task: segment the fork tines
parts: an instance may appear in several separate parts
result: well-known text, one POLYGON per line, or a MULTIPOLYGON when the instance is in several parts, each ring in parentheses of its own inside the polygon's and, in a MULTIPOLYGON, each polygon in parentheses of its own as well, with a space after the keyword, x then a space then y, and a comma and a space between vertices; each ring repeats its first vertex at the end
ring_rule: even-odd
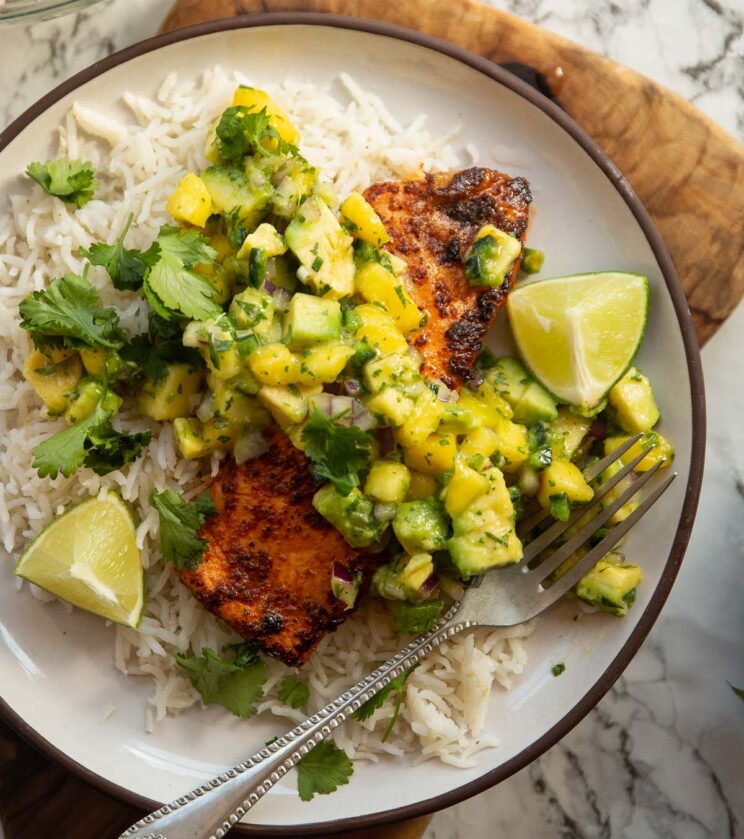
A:
MULTIPOLYGON (((657 463, 637 479, 615 499, 602 507, 601 502, 621 481, 633 471, 648 453, 648 448, 598 487, 591 501, 577 508, 566 521, 557 521, 536 536, 526 545, 521 566, 523 572, 533 574, 541 580, 541 590, 549 588, 551 601, 557 599, 573 587, 585 573, 607 554, 650 508, 674 480, 676 473, 672 473, 649 494, 630 515, 616 525, 569 570, 551 585, 548 577, 609 522, 613 515, 636 496, 644 486, 661 468, 663 461, 657 463), (593 510, 598 512, 569 539, 538 564, 538 557, 581 518, 593 510)), ((632 437, 610 454, 584 471, 584 476, 589 482, 624 455, 643 435, 639 434, 632 437)), ((520 530, 520 536, 525 537, 547 517, 547 512, 541 512, 524 521, 520 530)))

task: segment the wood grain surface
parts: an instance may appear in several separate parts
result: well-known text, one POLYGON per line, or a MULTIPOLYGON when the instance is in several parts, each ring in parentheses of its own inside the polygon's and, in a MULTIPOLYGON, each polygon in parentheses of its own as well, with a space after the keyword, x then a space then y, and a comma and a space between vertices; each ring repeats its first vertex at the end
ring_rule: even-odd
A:
MULTIPOLYGON (((646 205, 672 255, 688 297, 699 340, 704 343, 732 311, 744 293, 744 150, 738 142, 679 96, 627 68, 513 16, 470 0, 213 0, 178 0, 161 28, 167 30, 217 18, 269 11, 316 11, 349 14, 389 22, 427 32, 500 63, 519 61, 536 67, 553 85, 562 105, 614 160, 646 205)), ((111 839, 143 814, 98 792, 37 753, 0 722, 0 812, 6 839, 111 839)), ((429 821, 428 817, 385 828, 347 834, 348 839, 420 839, 429 821)))
POLYGON ((341 13, 390 22, 434 35, 500 63, 516 61, 530 64, 556 81, 563 75, 559 102, 610 156, 639 195, 654 220, 672 256, 686 292, 700 343, 704 343, 727 317, 744 294, 744 147, 680 96, 621 65, 514 16, 474 0, 234 0, 178 0, 162 26, 168 30, 203 21, 246 13, 300 10, 341 13))

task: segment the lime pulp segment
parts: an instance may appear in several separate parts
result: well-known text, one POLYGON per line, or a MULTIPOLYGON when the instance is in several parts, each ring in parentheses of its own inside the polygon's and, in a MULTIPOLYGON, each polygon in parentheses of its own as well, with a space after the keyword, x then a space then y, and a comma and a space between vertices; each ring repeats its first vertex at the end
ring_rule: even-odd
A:
POLYGON ((630 365, 642 341, 647 320, 649 289, 648 279, 643 275, 619 272, 601 272, 534 281, 516 288, 508 298, 507 309, 512 331, 521 356, 533 374, 557 399, 587 411, 595 407, 630 365))
POLYGON ((118 495, 110 492, 103 498, 92 498, 72 508, 52 522, 29 546, 18 561, 14 573, 78 607, 115 622, 133 627, 138 625, 144 605, 144 584, 141 557, 135 538, 135 523, 128 507, 118 495))

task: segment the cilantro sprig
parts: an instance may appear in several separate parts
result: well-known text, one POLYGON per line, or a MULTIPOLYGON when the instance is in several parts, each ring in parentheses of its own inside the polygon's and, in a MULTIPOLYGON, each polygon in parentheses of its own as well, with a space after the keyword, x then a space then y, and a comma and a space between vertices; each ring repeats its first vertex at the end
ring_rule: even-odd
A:
POLYGON ((244 663, 236 656, 231 660, 220 656, 212 649, 204 647, 200 656, 187 657, 180 654, 175 655, 177 664, 186 672, 195 688, 200 694, 205 705, 210 704, 220 705, 236 716, 244 718, 254 715, 257 711, 256 704, 263 696, 263 687, 268 677, 268 670, 265 663, 256 657, 244 663))
POLYGON ((279 700, 287 704, 296 709, 301 707, 307 703, 310 693, 308 686, 291 675, 287 675, 281 682, 277 695, 279 700))
POLYGON ((76 424, 54 435, 33 448, 33 466, 41 477, 56 478, 59 473, 68 478, 81 466, 89 467, 100 475, 104 475, 136 459, 151 439, 150 432, 124 434, 114 429, 111 422, 114 413, 103 406, 108 391, 106 385, 91 415, 76 424))
POLYGON ((113 244, 95 243, 88 249, 81 249, 80 253, 93 265, 105 267, 115 288, 122 290, 136 290, 141 288, 146 273, 155 263, 159 257, 159 247, 157 243, 153 243, 149 249, 143 252, 136 249, 125 249, 124 240, 130 228, 134 215, 130 213, 121 234, 113 244))
POLYGON ((197 264, 211 264, 217 255, 215 250, 208 245, 205 237, 195 231, 187 231, 167 225, 162 227, 155 243, 158 257, 143 276, 143 289, 146 297, 158 315, 166 319, 186 317, 196 320, 206 320, 218 316, 223 310, 213 301, 214 289, 205 279, 192 270, 197 264))
POLYGON ((67 203, 74 203, 78 208, 83 206, 92 199, 98 184, 92 164, 88 161, 71 160, 64 158, 50 159, 43 163, 39 162, 34 162, 29 165, 26 170, 27 175, 35 181, 49 194, 58 198, 67 203))
POLYGON ((330 481, 341 494, 348 495, 352 489, 360 484, 359 474, 369 468, 371 456, 370 450, 373 440, 370 434, 355 426, 343 426, 334 422, 323 414, 315 407, 312 415, 302 430, 301 438, 305 446, 305 453, 313 462, 313 474, 317 479, 330 481))
POLYGON ((197 568, 208 545, 206 540, 199 537, 198 532, 208 516, 216 510, 210 494, 206 490, 198 499, 192 502, 186 501, 173 490, 153 491, 150 497, 150 502, 158 511, 160 522, 160 546, 164 559, 173 563, 177 569, 187 568, 192 570, 197 568))
POLYGON ((275 128, 271 125, 269 117, 265 109, 258 111, 252 110, 245 106, 231 106, 224 111, 216 128, 217 143, 220 156, 224 161, 235 161, 250 153, 266 156, 277 154, 297 154, 297 148, 283 141, 275 128))
POLYGON ((298 777, 298 790, 300 797, 303 801, 309 801, 317 794, 328 794, 337 790, 339 786, 347 784, 353 772, 353 764, 346 754, 331 743, 326 741, 322 741, 312 749, 297 763, 298 777))
POLYGON ((50 343, 60 342, 73 347, 87 346, 117 349, 124 345, 127 335, 119 326, 118 315, 112 307, 103 308, 99 306, 98 294, 85 277, 72 274, 68 274, 52 281, 46 289, 33 292, 21 301, 19 308, 21 319, 21 327, 28 331, 36 346, 41 347, 50 343))
POLYGON ((405 684, 410 676, 419 665, 416 664, 394 679, 360 707, 352 716, 359 721, 364 721, 370 718, 376 710, 382 707, 390 694, 395 693, 393 714, 381 738, 384 743, 391 734, 399 715, 405 692, 405 684))

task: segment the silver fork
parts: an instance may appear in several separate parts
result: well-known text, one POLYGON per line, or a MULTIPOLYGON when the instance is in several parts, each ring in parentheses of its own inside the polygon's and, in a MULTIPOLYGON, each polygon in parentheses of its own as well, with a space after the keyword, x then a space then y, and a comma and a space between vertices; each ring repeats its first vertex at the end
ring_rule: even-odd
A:
MULTIPOLYGON (((603 508, 598 503, 639 464, 647 452, 643 452, 601 485, 590 502, 574 510, 567 522, 557 521, 538 534, 526 546, 520 563, 475 578, 461 599, 455 602, 432 628, 317 713, 240 764, 143 818, 121 835, 119 839, 221 839, 300 759, 387 684, 413 666, 441 643, 467 628, 512 626, 534 618, 555 603, 621 539, 653 505, 677 476, 674 472, 656 486, 632 513, 613 528, 564 574, 554 581, 551 575, 649 481, 661 467, 661 461, 636 480, 617 499, 603 508), (545 550, 591 509, 598 509, 597 514, 551 554, 539 561, 545 550)), ((640 433, 583 472, 587 480, 593 480, 641 438, 640 433)), ((540 512, 520 525, 520 534, 526 536, 549 515, 540 512)))

